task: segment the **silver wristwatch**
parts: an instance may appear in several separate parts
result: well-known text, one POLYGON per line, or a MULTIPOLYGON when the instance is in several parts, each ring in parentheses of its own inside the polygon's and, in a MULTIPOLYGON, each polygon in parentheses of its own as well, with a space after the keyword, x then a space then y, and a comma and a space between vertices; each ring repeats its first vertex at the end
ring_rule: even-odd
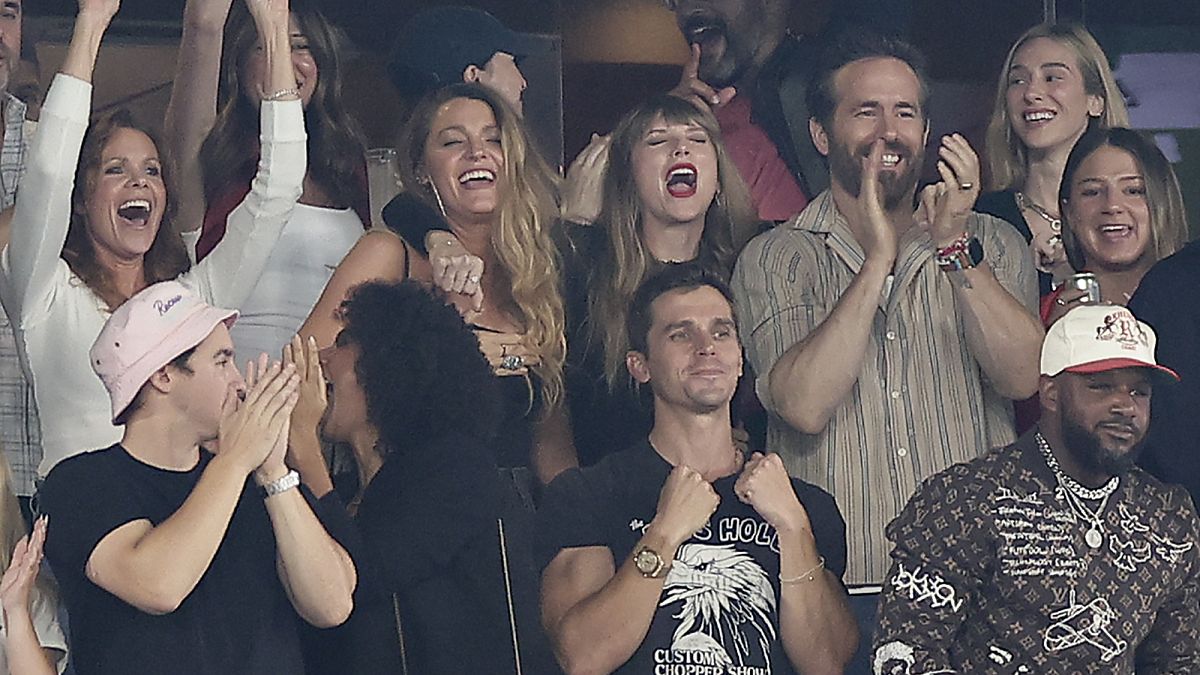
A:
POLYGON ((268 498, 297 487, 300 483, 300 476, 296 470, 291 470, 282 477, 272 482, 263 485, 262 488, 264 498, 268 498))

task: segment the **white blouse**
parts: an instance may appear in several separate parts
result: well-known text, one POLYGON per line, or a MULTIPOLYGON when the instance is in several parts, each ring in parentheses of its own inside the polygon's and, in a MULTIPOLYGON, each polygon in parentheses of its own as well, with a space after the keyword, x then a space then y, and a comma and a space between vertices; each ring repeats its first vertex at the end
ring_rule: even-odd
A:
MULTIPOLYGON (((87 359, 90 348, 110 313, 104 303, 71 271, 61 256, 70 221, 74 175, 91 108, 91 84, 60 73, 54 78, 41 113, 39 131, 30 148, 27 171, 18 196, 9 245, 0 254, 0 298, 14 328, 23 367, 32 384, 41 420, 44 455, 38 473, 44 477, 58 461, 80 452, 106 447, 120 441, 122 430, 111 423, 109 396, 87 359)), ((238 309, 256 284, 270 254, 301 193, 306 166, 306 138, 300 101, 263 102, 261 109, 261 160, 249 197, 230 214, 225 238, 206 259, 179 277, 211 304, 238 309)))
POLYGON ((362 221, 353 209, 330 209, 299 203, 295 208, 268 260, 264 271, 249 296, 241 306, 241 314, 231 331, 239 362, 257 358, 264 351, 274 359, 279 358, 283 346, 288 343, 307 318, 339 263, 364 232, 362 221))

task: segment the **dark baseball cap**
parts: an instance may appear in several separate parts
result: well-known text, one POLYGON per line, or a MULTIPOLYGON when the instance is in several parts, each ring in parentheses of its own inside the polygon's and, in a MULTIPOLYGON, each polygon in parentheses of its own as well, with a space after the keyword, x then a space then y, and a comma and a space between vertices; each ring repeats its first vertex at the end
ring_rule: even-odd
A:
POLYGON ((406 24, 394 42, 388 62, 388 72, 397 89, 406 97, 415 97, 437 88, 462 81, 463 72, 470 64, 483 68, 496 52, 503 52, 517 58, 543 52, 547 47, 535 37, 510 30, 491 14, 476 8, 457 6, 447 6, 421 11, 406 24))

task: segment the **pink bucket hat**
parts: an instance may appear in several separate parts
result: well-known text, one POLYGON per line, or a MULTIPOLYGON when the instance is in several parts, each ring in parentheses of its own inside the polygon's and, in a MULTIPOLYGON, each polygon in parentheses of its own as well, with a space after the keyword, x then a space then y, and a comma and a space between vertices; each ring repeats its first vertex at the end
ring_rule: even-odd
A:
POLYGON ((1140 321, 1125 307, 1108 304, 1090 304, 1077 306, 1053 324, 1047 332, 1041 354, 1041 375, 1055 376, 1064 371, 1076 373, 1094 373, 1129 367, 1146 367, 1178 380, 1179 376, 1174 371, 1157 363, 1155 359, 1156 335, 1150 326, 1140 321))
POLYGON ((115 311, 105 324, 90 351, 90 363, 110 394, 114 424, 152 375, 176 357, 201 343, 221 323, 232 326, 238 315, 238 311, 211 307, 183 283, 167 281, 151 285, 129 299, 115 311))

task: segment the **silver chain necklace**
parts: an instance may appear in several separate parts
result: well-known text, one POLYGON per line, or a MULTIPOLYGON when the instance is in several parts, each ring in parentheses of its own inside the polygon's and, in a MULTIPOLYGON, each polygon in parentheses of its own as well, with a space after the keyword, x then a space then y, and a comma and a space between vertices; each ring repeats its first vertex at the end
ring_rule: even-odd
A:
POLYGON ((1062 221, 1060 217, 1055 217, 1045 208, 1030 199, 1023 192, 1015 191, 1015 199, 1019 208, 1032 211, 1048 223, 1053 234, 1060 235, 1062 227, 1062 221))
POLYGON ((1098 549, 1102 543, 1103 518, 1109 499, 1119 485, 1119 476, 1114 476, 1103 486, 1095 489, 1087 488, 1062 471, 1048 443, 1041 434, 1037 433, 1036 438, 1039 449, 1063 490, 1065 500, 1072 511, 1089 526, 1083 539, 1091 549, 1098 549), (1094 511, 1086 506, 1084 500, 1101 502, 1094 511))

